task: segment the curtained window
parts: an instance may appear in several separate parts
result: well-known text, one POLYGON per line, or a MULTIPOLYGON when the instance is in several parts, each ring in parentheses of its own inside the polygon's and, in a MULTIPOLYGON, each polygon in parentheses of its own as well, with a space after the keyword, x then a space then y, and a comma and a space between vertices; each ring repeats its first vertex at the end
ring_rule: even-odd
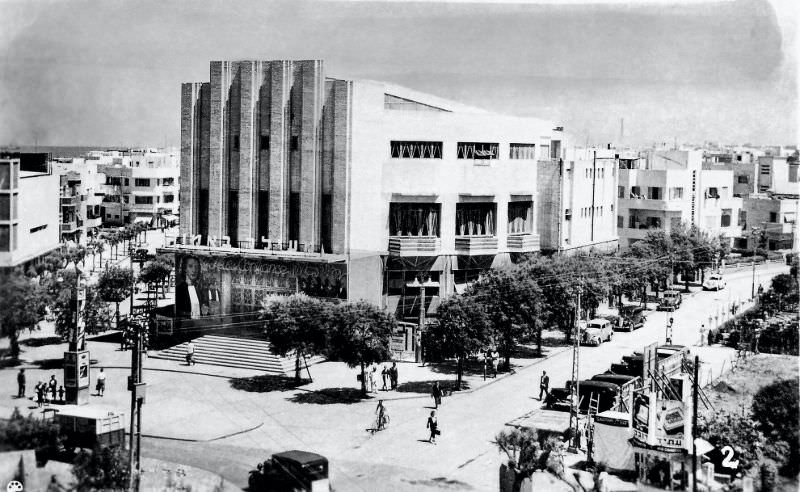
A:
POLYGON ((536 158, 535 151, 535 144, 521 143, 511 143, 510 146, 509 159, 528 159, 532 160, 536 158))
POLYGON ((533 202, 529 201, 522 201, 520 202, 509 202, 508 207, 508 227, 507 231, 509 234, 520 233, 529 233, 533 232, 533 202))
POLYGON ((456 236, 494 236, 496 233, 496 203, 458 203, 456 206, 456 236))
POLYGON ((458 142, 457 147, 457 159, 498 159, 498 143, 474 142, 458 142))
POLYGON ((440 209, 442 205, 433 203, 390 203, 390 236, 398 236, 439 237, 440 209))

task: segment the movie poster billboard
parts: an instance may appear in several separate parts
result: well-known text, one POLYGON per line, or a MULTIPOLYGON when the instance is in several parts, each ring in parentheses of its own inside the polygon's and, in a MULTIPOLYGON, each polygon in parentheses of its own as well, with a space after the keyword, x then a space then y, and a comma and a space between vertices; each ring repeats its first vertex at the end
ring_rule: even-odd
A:
POLYGON ((647 443, 648 437, 650 414, 650 397, 646 390, 640 390, 633 393, 632 416, 633 437, 643 443, 647 443))
POLYGON ((232 314, 257 313, 262 307, 262 302, 268 295, 288 295, 299 292, 315 297, 339 300, 347 300, 347 267, 345 263, 328 263, 293 260, 246 258, 232 255, 220 256, 177 253, 176 258, 176 289, 175 314, 177 318, 194 319, 232 314))
POLYGON ((686 418, 685 405, 683 402, 674 400, 659 400, 655 410, 656 414, 654 433, 655 445, 663 447, 676 448, 682 448, 684 444, 684 434, 686 418))

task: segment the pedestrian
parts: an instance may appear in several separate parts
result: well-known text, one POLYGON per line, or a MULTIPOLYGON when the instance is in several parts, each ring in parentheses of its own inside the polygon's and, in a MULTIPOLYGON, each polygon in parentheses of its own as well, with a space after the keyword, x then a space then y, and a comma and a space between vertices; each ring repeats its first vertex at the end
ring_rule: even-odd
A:
POLYGON ((498 363, 499 355, 496 349, 493 349, 491 353, 491 360, 493 371, 493 377, 495 377, 496 378, 498 370, 498 363))
POLYGON ((60 386, 58 391, 59 395, 59 402, 63 404, 65 402, 64 397, 64 395, 65 391, 63 386, 64 385, 60 386))
POLYGON ((703 346, 705 337, 704 338, 705 330, 705 325, 703 324, 701 324, 700 335, 700 346, 703 346))
POLYGON ((195 350, 195 346, 193 342, 189 341, 186 348, 186 359, 187 365, 191 365, 195 364, 195 358, 194 360, 195 350))
POLYGON ((26 391, 26 379, 25 372, 24 368, 19 370, 17 377, 18 387, 18 391, 17 398, 24 398, 26 391))
POLYGON ((367 391, 370 392, 374 392, 375 388, 375 374, 374 367, 368 367, 367 370, 367 391))
POLYGON ((58 386, 57 381, 55 377, 55 375, 51 375, 51 377, 48 383, 48 388, 51 395, 51 399, 54 403, 56 400, 57 392, 57 388, 58 386))
POLYGON ((35 387, 35 391, 37 399, 37 407, 41 408, 43 406, 46 388, 44 383, 40 380, 35 387))
POLYGON ((387 391, 388 387, 387 386, 387 379, 389 376, 389 369, 384 365, 381 372, 382 380, 383 385, 382 388, 383 391, 387 391))
POLYGON ((549 377, 544 370, 540 379, 540 389, 539 400, 542 401, 542 395, 547 396, 549 389, 549 377))
POLYGON ((396 362, 392 362, 394 363, 390 369, 390 373, 391 389, 393 390, 397 390, 398 384, 398 369, 396 365, 396 362))
POLYGON ((104 392, 106 383, 106 376, 102 367, 97 377, 96 388, 98 396, 104 396, 104 392))
POLYGON ((434 410, 430 412, 430 415, 428 419, 426 427, 429 429, 430 435, 428 442, 431 443, 436 444, 436 436, 440 434, 440 432, 438 429, 438 421, 436 415, 436 411, 434 410))
POLYGON ((433 386, 431 395, 434 400, 435 408, 439 408, 438 407, 441 403, 442 391, 439 385, 439 381, 436 381, 433 386))
POLYGON ((388 420, 388 415, 386 414, 386 410, 382 400, 379 400, 377 407, 375 412, 377 416, 373 431, 373 432, 380 431, 384 429, 388 420))

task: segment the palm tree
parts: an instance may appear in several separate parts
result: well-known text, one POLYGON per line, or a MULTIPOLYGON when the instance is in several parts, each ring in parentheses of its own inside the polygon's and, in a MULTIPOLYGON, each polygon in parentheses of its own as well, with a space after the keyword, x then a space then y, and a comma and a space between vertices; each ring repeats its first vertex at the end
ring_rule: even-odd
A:
POLYGON ((102 255, 105 249, 105 244, 104 242, 100 240, 95 243, 95 250, 99 255, 99 266, 102 270, 102 259, 103 261, 102 255))

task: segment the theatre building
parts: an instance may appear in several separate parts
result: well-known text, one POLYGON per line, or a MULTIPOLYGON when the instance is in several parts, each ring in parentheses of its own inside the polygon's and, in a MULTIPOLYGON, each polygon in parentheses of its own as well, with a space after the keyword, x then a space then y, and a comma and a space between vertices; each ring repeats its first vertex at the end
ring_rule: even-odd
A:
POLYGON ((423 287, 428 310, 435 306, 439 298, 458 291, 488 268, 509 264, 540 250, 537 229, 537 166, 540 161, 558 161, 562 154, 561 130, 552 122, 497 114, 381 82, 327 78, 321 60, 211 61, 209 82, 183 83, 181 111, 181 237, 168 249, 178 256, 178 283, 184 275, 185 263, 201 270, 202 281, 216 284, 203 297, 218 299, 220 311, 245 312, 257 309, 265 294, 303 291, 315 296, 353 301, 362 299, 391 310, 401 318, 417 315, 423 287))

